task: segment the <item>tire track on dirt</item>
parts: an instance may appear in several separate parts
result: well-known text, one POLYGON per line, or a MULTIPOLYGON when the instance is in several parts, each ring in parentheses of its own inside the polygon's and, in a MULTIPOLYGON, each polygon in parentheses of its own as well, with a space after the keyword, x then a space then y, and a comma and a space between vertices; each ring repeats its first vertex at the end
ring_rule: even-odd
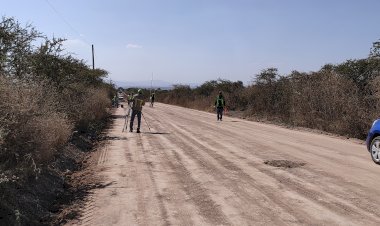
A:
MULTIPOLYGON (((244 214, 247 218, 248 222, 255 222, 259 221, 270 222, 277 224, 282 224, 291 222, 295 223, 296 222, 310 225, 313 222, 310 216, 301 216, 301 214, 295 212, 288 208, 288 214, 284 213, 284 205, 272 202, 274 199, 262 193, 257 186, 253 186, 246 188, 240 184, 243 184, 236 173, 239 168, 230 164, 220 163, 222 158, 213 158, 213 159, 228 170, 223 171, 211 161, 205 161, 208 159, 204 154, 200 153, 199 149, 194 148, 197 142, 193 140, 189 141, 186 140, 190 137, 180 136, 178 132, 175 137, 170 140, 162 138, 161 141, 163 141, 167 147, 184 150, 183 154, 194 160, 206 173, 212 176, 227 189, 232 191, 232 192, 239 200, 240 205, 238 208, 245 210, 249 210, 250 215, 244 214), (251 195, 249 191, 254 187, 256 195, 251 195), (283 220, 278 218, 279 215, 282 215, 283 220), (174 145, 171 140, 177 140, 174 145), (253 215, 257 215, 256 217, 252 218, 253 215), (177 144, 181 146, 176 147, 177 144)), ((176 128, 172 131, 180 132, 176 128)), ((173 127, 172 123, 170 127, 173 127)))
POLYGON ((162 144, 162 141, 167 138, 161 136, 161 140, 157 140, 153 137, 156 142, 153 144, 160 149, 167 150, 163 152, 167 160, 165 163, 175 172, 175 175, 179 182, 183 185, 182 188, 186 193, 198 209, 198 213, 209 223, 215 225, 229 225, 227 218, 223 213, 218 206, 207 193, 206 189, 204 189, 198 181, 193 178, 192 174, 184 165, 181 158, 176 151, 178 151, 178 147, 167 146, 167 143, 162 144), (169 149, 170 153, 169 155, 167 151, 169 149))
POLYGON ((99 165, 99 166, 104 164, 107 160, 108 151, 108 147, 110 143, 109 141, 106 141, 102 149, 98 159, 97 165, 99 165))
MULTIPOLYGON (((238 128, 236 125, 230 123, 226 120, 218 124, 211 122, 210 118, 204 116, 205 112, 200 112, 204 114, 196 115, 193 117, 199 120, 195 120, 188 115, 194 114, 193 110, 189 110, 186 115, 179 106, 177 110, 175 107, 177 113, 179 108, 181 113, 185 115, 177 114, 175 119, 179 119, 182 123, 191 121, 195 123, 199 123, 202 122, 202 127, 208 127, 206 128, 216 132, 212 135, 222 134, 222 138, 232 137, 237 139, 242 136, 244 137, 243 141, 252 140, 253 137, 256 145, 264 142, 259 142, 264 140, 268 143, 273 143, 284 144, 284 143, 273 141, 273 138, 276 137, 280 140, 297 139, 297 143, 301 146, 304 142, 308 146, 316 146, 309 142, 305 142, 297 138, 293 135, 290 137, 286 137, 282 134, 276 131, 265 130, 263 131, 254 131, 252 123, 256 123, 254 122, 247 121, 244 123, 240 123, 238 128), (253 132, 252 131, 256 132, 254 137, 247 136, 253 132), (271 135, 267 135, 263 132, 273 133, 271 135), (205 118, 206 120, 202 121, 198 118, 205 118)), ((341 159, 334 157, 334 152, 327 149, 323 152, 308 152, 310 158, 314 156, 322 159, 333 164, 341 159)), ((260 144, 262 149, 268 151, 273 154, 270 147, 271 146, 260 144)), ((300 133, 297 131, 293 131, 289 130, 289 132, 294 133, 300 133)), ((349 163, 343 162, 344 165, 349 166, 349 163)), ((279 131, 284 130, 283 128, 278 128, 279 131)), ((161 110, 161 112, 165 114, 165 111, 161 110)), ((261 125, 260 130, 261 130, 263 125, 261 125)))
MULTIPOLYGON (((79 225, 89 226, 92 225, 97 211, 99 210, 99 208, 96 204, 96 199, 97 191, 95 190, 91 190, 87 195, 84 201, 84 207, 80 210, 78 219, 79 221, 79 225)), ((101 149, 96 162, 97 167, 101 170, 104 169, 104 166, 107 161, 107 159, 109 148, 110 143, 109 141, 105 141, 101 149)))
MULTIPOLYGON (((248 134, 255 132, 255 136, 262 136, 266 133, 272 134, 269 136, 259 138, 262 139, 270 139, 277 136, 280 140, 295 139, 297 140, 297 143, 305 145, 315 146, 319 148, 326 148, 323 146, 319 146, 316 144, 304 139, 299 139, 296 135, 309 136, 318 136, 322 137, 327 141, 331 142, 333 138, 335 142, 340 139, 330 135, 323 135, 308 131, 301 131, 292 129, 284 128, 280 126, 276 126, 275 130, 273 129, 274 125, 268 124, 260 123, 253 121, 244 120, 236 118, 232 118, 227 116, 227 120, 222 122, 218 122, 214 123, 215 121, 213 113, 205 112, 192 109, 185 108, 177 106, 168 105, 164 105, 166 110, 159 108, 158 110, 167 115, 166 111, 176 111, 176 119, 183 119, 184 122, 189 121, 200 123, 204 125, 208 125, 209 128, 214 128, 219 126, 230 133, 234 133, 235 135, 248 134), (231 119, 239 123, 232 123, 231 119), (282 132, 286 132, 285 136, 282 132)), ((339 141, 343 144, 347 143, 343 140, 339 141)), ((361 157, 361 155, 354 155, 357 157, 361 157)), ((324 151, 330 152, 328 149, 324 151)))
MULTIPOLYGON (((376 211, 370 203, 374 201, 373 198, 368 196, 364 199, 354 198, 354 202, 350 203, 347 202, 347 195, 355 192, 357 197, 362 197, 368 194, 359 194, 358 191, 363 191, 364 189, 368 189, 359 184, 345 181, 341 177, 337 177, 333 175, 322 171, 318 171, 308 167, 304 168, 304 169, 315 175, 322 174, 324 175, 324 179, 330 178, 330 181, 339 181, 341 185, 342 183, 347 185, 342 188, 343 189, 348 188, 345 196, 339 193, 335 190, 328 190, 326 186, 322 187, 314 187, 315 194, 323 194, 330 197, 326 200, 336 199, 338 206, 342 205, 338 203, 346 203, 346 205, 351 207, 351 209, 355 209, 361 214, 368 215, 369 219, 370 218, 376 217, 376 211), (317 191, 322 189, 323 193, 317 191)), ((254 153, 247 153, 243 150, 249 150, 253 146, 244 145, 244 142, 239 142, 242 148, 238 151, 230 152, 234 155, 240 159, 247 159, 240 154, 246 153, 246 157, 248 155, 252 156, 254 153)), ((266 157, 261 157, 255 164, 249 163, 254 167, 258 168, 263 173, 267 172, 272 174, 273 172, 261 167, 258 167, 266 157)), ((221 144, 213 140, 220 140, 214 137, 210 138, 206 136, 200 137, 204 142, 208 141, 213 146, 217 146, 221 144)), ((314 180, 310 181, 306 181, 304 177, 298 184, 301 185, 308 184, 313 186, 314 180)), ((285 171, 289 174, 291 174, 299 180, 301 179, 300 175, 295 174, 296 170, 291 171, 285 171)), ((262 156, 262 154, 256 152, 254 157, 262 156)), ((221 149, 229 148, 222 145, 221 149)), ((293 159, 289 155, 286 159, 293 159)), ((276 179, 280 182, 281 177, 276 179)), ((239 138, 244 139, 245 137, 239 138)), ((235 140, 239 140, 238 138, 235 140)), ((372 192, 376 192, 375 190, 372 192)))
POLYGON ((155 135, 149 135, 149 140, 147 136, 143 136, 144 145, 146 145, 150 148, 147 148, 156 154, 154 155, 148 155, 151 157, 157 161, 157 162, 154 166, 158 168, 153 171, 154 174, 156 174, 155 178, 160 178, 161 184, 161 188, 159 185, 161 191, 158 195, 163 202, 166 207, 167 211, 171 213, 170 216, 168 213, 168 218, 173 225, 201 225, 205 222, 197 216, 197 209, 195 205, 190 205, 189 198, 186 192, 181 188, 183 187, 178 181, 178 177, 175 171, 169 162, 170 160, 167 156, 166 149, 162 148, 162 146, 156 144, 160 141, 151 136, 157 136, 155 135))
POLYGON ((94 213, 96 212, 97 208, 95 205, 94 197, 93 195, 89 195, 86 199, 84 207, 81 211, 80 213, 79 220, 81 222, 80 225, 87 226, 93 225, 93 221, 94 213))
MULTIPOLYGON (((306 188, 300 183, 295 183, 291 180, 289 180, 289 177, 285 178, 275 174, 269 170, 262 168, 257 169, 263 173, 271 177, 281 183, 285 184, 289 188, 287 189, 293 190, 309 200, 310 202, 318 204, 333 210, 343 216, 348 213, 355 215, 358 220, 362 214, 367 215, 367 217, 373 220, 377 220, 371 215, 369 215, 361 209, 359 209, 355 206, 340 199, 337 199, 334 195, 326 197, 323 193, 317 192, 316 188, 314 189, 306 188), (331 200, 331 199, 336 201, 331 203, 322 200, 331 200), (325 197, 325 199, 320 199, 320 197, 325 197), (292 183, 288 182, 291 181, 292 183)), ((221 165, 228 166, 228 170, 236 170, 236 166, 230 164, 222 161, 221 165)), ((186 133, 183 137, 199 137, 198 134, 191 133, 193 134, 186 133)), ((203 149, 211 150, 213 149, 203 145, 203 149)), ((223 158, 217 155, 213 157, 220 160, 223 158)), ((216 142, 212 142, 211 146, 217 146, 218 144, 216 142)), ((196 141, 190 139, 192 144, 196 144, 196 141)), ((206 139, 210 141, 219 139, 206 139)), ((178 131, 179 127, 177 127, 175 131, 178 131)), ((185 122, 182 118, 181 123, 185 122)), ((205 139, 203 139, 203 142, 206 142, 205 139)), ((243 179, 246 176, 242 175, 243 179)), ((186 130, 185 127, 181 129, 186 130)), ((176 127, 173 123, 172 126, 176 127)), ((188 128, 194 128, 189 126, 188 128)), ((205 130, 202 131, 205 132, 205 130)), ((220 133, 220 131, 217 132, 220 133)))
MULTIPOLYGON (((254 225, 379 225, 380 221, 376 211, 380 206, 377 193, 380 182, 376 181, 376 168, 367 166, 365 156, 358 152, 358 146, 345 141, 336 141, 319 135, 296 133, 282 128, 277 130, 274 126, 265 126, 250 122, 234 123, 227 120, 217 123, 214 115, 182 108, 159 104, 154 108, 144 108, 144 112, 153 132, 144 132, 148 129, 143 125, 141 134, 131 133, 121 133, 124 118, 116 117, 107 137, 120 139, 106 140, 107 146, 97 153, 98 159, 94 159, 94 163, 99 165, 97 172, 103 180, 104 186, 97 188, 88 197, 79 224, 84 225, 254 225), (307 165, 300 168, 289 169, 277 168, 263 164, 264 160, 279 159, 306 161, 307 165), (340 155, 353 152, 354 157, 341 160, 340 155), (342 150, 340 148, 351 148, 356 151, 342 150)), ((115 113, 120 115, 123 109, 115 109, 115 113)))
MULTIPOLYGON (((209 140, 224 140, 227 142, 234 143, 243 149, 252 150, 252 148, 262 150, 261 152, 247 153, 248 155, 256 157, 260 156, 261 161, 267 160, 269 155, 267 154, 270 148, 268 146, 264 146, 260 145, 256 142, 250 142, 249 140, 253 138, 249 136, 249 133, 243 133, 236 136, 231 135, 230 129, 227 129, 227 133, 225 127, 228 127, 229 124, 223 125, 223 129, 215 127, 217 125, 208 123, 207 130, 211 130, 212 133, 204 133, 205 130, 202 131, 202 135, 196 133, 196 135, 207 138, 209 140), (213 134, 210 137, 209 134, 213 134), (250 145, 243 145, 248 144, 250 145)), ((304 154, 305 150, 301 148, 297 147, 291 146, 299 150, 300 156, 306 156, 302 159, 310 158, 308 159, 313 159, 310 153, 304 154)), ((360 184, 351 182, 349 182, 350 186, 356 185, 357 190, 363 190, 364 187, 360 184)), ((331 159, 329 155, 323 155, 319 161, 325 162, 331 159)), ((285 154, 287 153, 282 152, 281 154, 287 159, 294 159, 294 156, 285 154)), ((328 174, 332 178, 342 180, 342 177, 337 177, 332 174, 328 174)), ((336 162, 331 162, 329 167, 334 167, 336 164, 336 162)), ((242 159, 247 159, 240 155, 236 155, 242 159)), ((319 151, 313 149, 313 153, 317 153, 319 151)), ((275 154, 275 152, 269 152, 270 155, 275 154)), ((328 173, 324 172, 325 176, 328 173)), ((296 159, 301 160, 300 157, 296 159)), ((306 142, 305 145, 310 143, 306 142)), ((319 160, 315 159, 314 162, 319 160)), ((238 128, 234 128, 235 131, 238 128)), ((188 119, 185 121, 190 121, 188 119)), ((184 122, 185 120, 180 120, 184 122)), ((304 142, 300 142, 302 143, 302 146, 304 142)), ((335 160, 340 160, 339 158, 335 160)), ((312 146, 316 146, 309 144, 312 146)))
MULTIPOLYGON (((94 191, 89 192, 84 202, 84 207, 80 212, 79 220, 80 224, 85 226, 90 225, 88 226, 93 225, 94 218, 96 213, 99 209, 95 202, 95 198, 97 193, 95 189, 94 191)), ((100 169, 104 169, 103 165, 106 163, 108 154, 108 147, 110 144, 109 140, 108 142, 107 140, 102 147, 98 158, 97 165, 100 169)))
MULTIPOLYGON (((377 221, 376 215, 374 210, 369 210, 373 213, 368 215, 368 210, 363 210, 358 208, 351 203, 349 203, 344 199, 340 199, 333 194, 328 194, 317 191, 321 188, 314 186, 312 184, 302 180, 301 179, 277 174, 267 168, 261 167, 262 164, 256 164, 255 168, 264 174, 276 180, 280 184, 295 192, 314 203, 321 205, 333 211, 343 217, 348 215, 362 221, 362 216, 366 215, 369 222, 377 221), (307 183, 308 187, 304 187, 307 183), (300 182, 296 182, 295 179, 296 179, 300 182)), ((207 139, 203 137, 200 137, 197 143, 194 139, 193 142, 194 144, 199 143, 201 148, 202 146, 206 150, 214 150, 212 154, 214 157, 221 160, 223 165, 228 167, 229 169, 234 170, 236 166, 231 162, 226 160, 218 153, 214 149, 226 150, 229 147, 224 145, 220 142, 215 142, 215 139, 207 139), (218 148, 212 148, 214 147, 220 147, 218 148), (198 142, 201 140, 203 142, 198 142)), ((196 137, 190 133, 188 129, 182 127, 185 137, 196 137)), ((242 172, 241 177, 249 180, 250 176, 242 172)), ((177 127, 177 131, 181 128, 177 127)), ((242 169, 235 169, 240 171, 242 169)))
POLYGON ((154 178, 149 164, 147 164, 144 147, 142 141, 140 134, 134 134, 134 139, 130 139, 134 142, 134 145, 131 145, 131 141, 127 143, 129 150, 133 150, 134 152, 132 157, 134 158, 134 168, 136 169, 134 177, 136 178, 137 204, 137 210, 138 216, 137 218, 139 225, 151 225, 150 221, 151 222, 155 222, 161 225, 170 225, 167 215, 166 210, 162 202, 159 198, 157 186, 156 182, 154 178))
POLYGON ((171 124, 181 135, 176 136, 183 142, 187 142, 187 147, 191 146, 192 151, 186 152, 200 162, 208 158, 203 154, 206 154, 217 162, 222 167, 226 169, 224 170, 219 169, 215 166, 214 171, 219 171, 221 175, 227 175, 221 180, 230 180, 228 187, 233 190, 236 195, 237 193, 241 200, 250 200, 247 204, 254 203, 259 206, 262 212, 276 224, 281 224, 285 223, 281 219, 275 220, 279 212, 288 214, 294 218, 287 219, 285 222, 290 222, 310 225, 317 219, 314 219, 308 214, 302 210, 296 211, 292 208, 292 204, 285 201, 283 201, 283 197, 278 195, 276 191, 276 187, 272 187, 267 184, 262 184, 258 181, 247 174, 238 166, 234 164, 223 156, 215 151, 211 146, 205 145, 197 139, 195 139, 182 131, 179 127, 171 124), (247 191, 252 189, 254 187, 256 195, 252 195, 247 191), (262 198, 257 198, 257 194, 261 194, 262 198), (239 185, 245 185, 246 189, 242 186, 236 186, 239 185), (281 209, 276 211, 276 207, 281 209), (199 150, 202 150, 202 154, 199 150))
POLYGON ((151 152, 153 150, 149 143, 146 139, 144 139, 140 136, 138 136, 137 144, 141 144, 142 148, 142 152, 143 158, 146 164, 148 169, 148 173, 153 186, 153 189, 154 195, 157 199, 161 216, 164 222, 163 226, 164 225, 168 226, 172 224, 168 221, 168 215, 167 210, 164 204, 160 194, 159 191, 158 186, 152 171, 153 170, 153 166, 149 160, 148 162, 147 156, 147 152, 151 152))

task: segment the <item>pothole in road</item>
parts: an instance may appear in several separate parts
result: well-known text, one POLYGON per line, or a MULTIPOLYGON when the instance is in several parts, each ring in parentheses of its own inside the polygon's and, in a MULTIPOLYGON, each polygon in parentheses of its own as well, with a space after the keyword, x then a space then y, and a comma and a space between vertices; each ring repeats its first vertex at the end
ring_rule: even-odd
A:
POLYGON ((287 160, 267 160, 263 162, 265 163, 263 164, 269 165, 274 167, 287 168, 294 168, 301 167, 307 164, 304 162, 293 161, 287 160))

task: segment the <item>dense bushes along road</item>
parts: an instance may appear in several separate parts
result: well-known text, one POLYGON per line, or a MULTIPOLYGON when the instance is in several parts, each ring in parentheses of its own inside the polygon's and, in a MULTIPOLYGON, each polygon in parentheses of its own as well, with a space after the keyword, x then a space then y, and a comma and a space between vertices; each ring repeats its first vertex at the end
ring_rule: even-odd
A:
POLYGON ((294 71, 288 75, 280 76, 276 68, 269 68, 256 75, 251 85, 244 87, 241 81, 234 82, 220 79, 206 82, 193 90, 187 85, 176 85, 173 90, 159 92, 157 98, 163 102, 203 110, 211 111, 218 91, 223 90, 229 110, 243 111, 245 116, 253 116, 282 122, 294 126, 300 126, 318 129, 342 135, 346 135, 364 139, 372 122, 380 116, 380 71, 379 44, 375 42, 368 59, 350 60, 337 65, 327 64, 318 71, 309 73, 294 71))
MULTIPOLYGON (((27 187, 35 186, 37 180, 49 171, 50 177, 59 178, 59 173, 53 173, 49 170, 54 169, 58 157, 68 149, 67 142, 72 139, 73 131, 78 131, 75 136, 82 133, 96 133, 96 126, 108 116, 107 109, 110 105, 110 97, 115 90, 111 85, 104 83, 103 78, 107 76, 107 72, 100 69, 92 70, 82 61, 63 53, 62 46, 63 39, 49 39, 30 25, 23 27, 13 18, 2 18, 0 25, 0 196, 0 222, 12 224, 32 224, 41 218, 50 203, 44 203, 38 199, 38 191, 30 191, 27 187), (35 202, 34 207, 27 208, 31 202, 35 202), (38 47, 35 43, 41 43, 38 47), (19 190, 11 190, 15 187, 19 190)), ((60 185, 55 184, 47 188, 43 195, 47 196, 64 183, 64 181, 54 180, 60 185)), ((54 193, 50 197, 54 199, 54 193)), ((65 170, 64 167, 58 170, 65 170)))

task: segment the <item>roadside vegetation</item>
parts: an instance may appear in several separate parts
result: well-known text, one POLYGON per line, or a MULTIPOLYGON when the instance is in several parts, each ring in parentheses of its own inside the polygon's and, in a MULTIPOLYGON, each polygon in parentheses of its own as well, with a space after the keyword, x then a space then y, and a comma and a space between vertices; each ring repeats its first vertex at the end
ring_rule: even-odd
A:
POLYGON ((51 219, 52 212, 58 212, 59 207, 56 201, 64 192, 64 188, 67 184, 64 173, 80 168, 81 155, 85 149, 83 143, 89 143, 99 133, 109 115, 106 109, 111 105, 110 98, 115 92, 114 87, 102 81, 107 75, 106 71, 99 69, 92 70, 84 62, 64 53, 62 47, 63 39, 49 39, 30 25, 23 26, 13 18, 3 17, 0 23, 0 200, 0 225, 35 225, 48 224, 51 219))
POLYGON ((228 110, 238 116, 273 121, 293 126, 307 127, 337 134, 363 139, 365 138, 373 120, 379 118, 380 90, 380 42, 375 42, 368 58, 362 59, 349 60, 336 65, 330 64, 324 65, 318 72, 304 72, 294 71, 287 75, 279 75, 277 68, 268 68, 263 70, 255 76, 250 86, 244 86, 241 81, 216 80, 208 81, 194 89, 184 85, 175 85, 171 91, 161 91, 157 97, 158 101, 206 111, 213 111, 213 104, 217 95, 218 91, 223 91, 226 101, 228 110))

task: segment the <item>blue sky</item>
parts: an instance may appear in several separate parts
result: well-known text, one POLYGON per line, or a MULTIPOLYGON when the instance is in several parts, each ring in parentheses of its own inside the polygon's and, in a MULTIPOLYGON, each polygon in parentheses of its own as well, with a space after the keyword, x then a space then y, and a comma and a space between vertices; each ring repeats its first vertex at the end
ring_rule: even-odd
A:
POLYGON ((348 59, 367 58, 372 43, 380 38, 380 12, 380 1, 376 0, 194 0, 67 0, 0 0, 0 15, 10 17, 14 17, 23 24, 31 23, 40 31, 50 37, 62 37, 67 39, 65 46, 67 51, 75 53, 77 57, 91 64, 91 44, 95 45, 95 66, 109 71, 111 80, 124 81, 150 80, 153 72, 154 79, 167 81, 173 83, 198 83, 219 78, 249 82, 255 74, 268 67, 277 67, 280 73, 285 75, 293 70, 309 72, 319 70, 325 63, 340 63, 348 59))

